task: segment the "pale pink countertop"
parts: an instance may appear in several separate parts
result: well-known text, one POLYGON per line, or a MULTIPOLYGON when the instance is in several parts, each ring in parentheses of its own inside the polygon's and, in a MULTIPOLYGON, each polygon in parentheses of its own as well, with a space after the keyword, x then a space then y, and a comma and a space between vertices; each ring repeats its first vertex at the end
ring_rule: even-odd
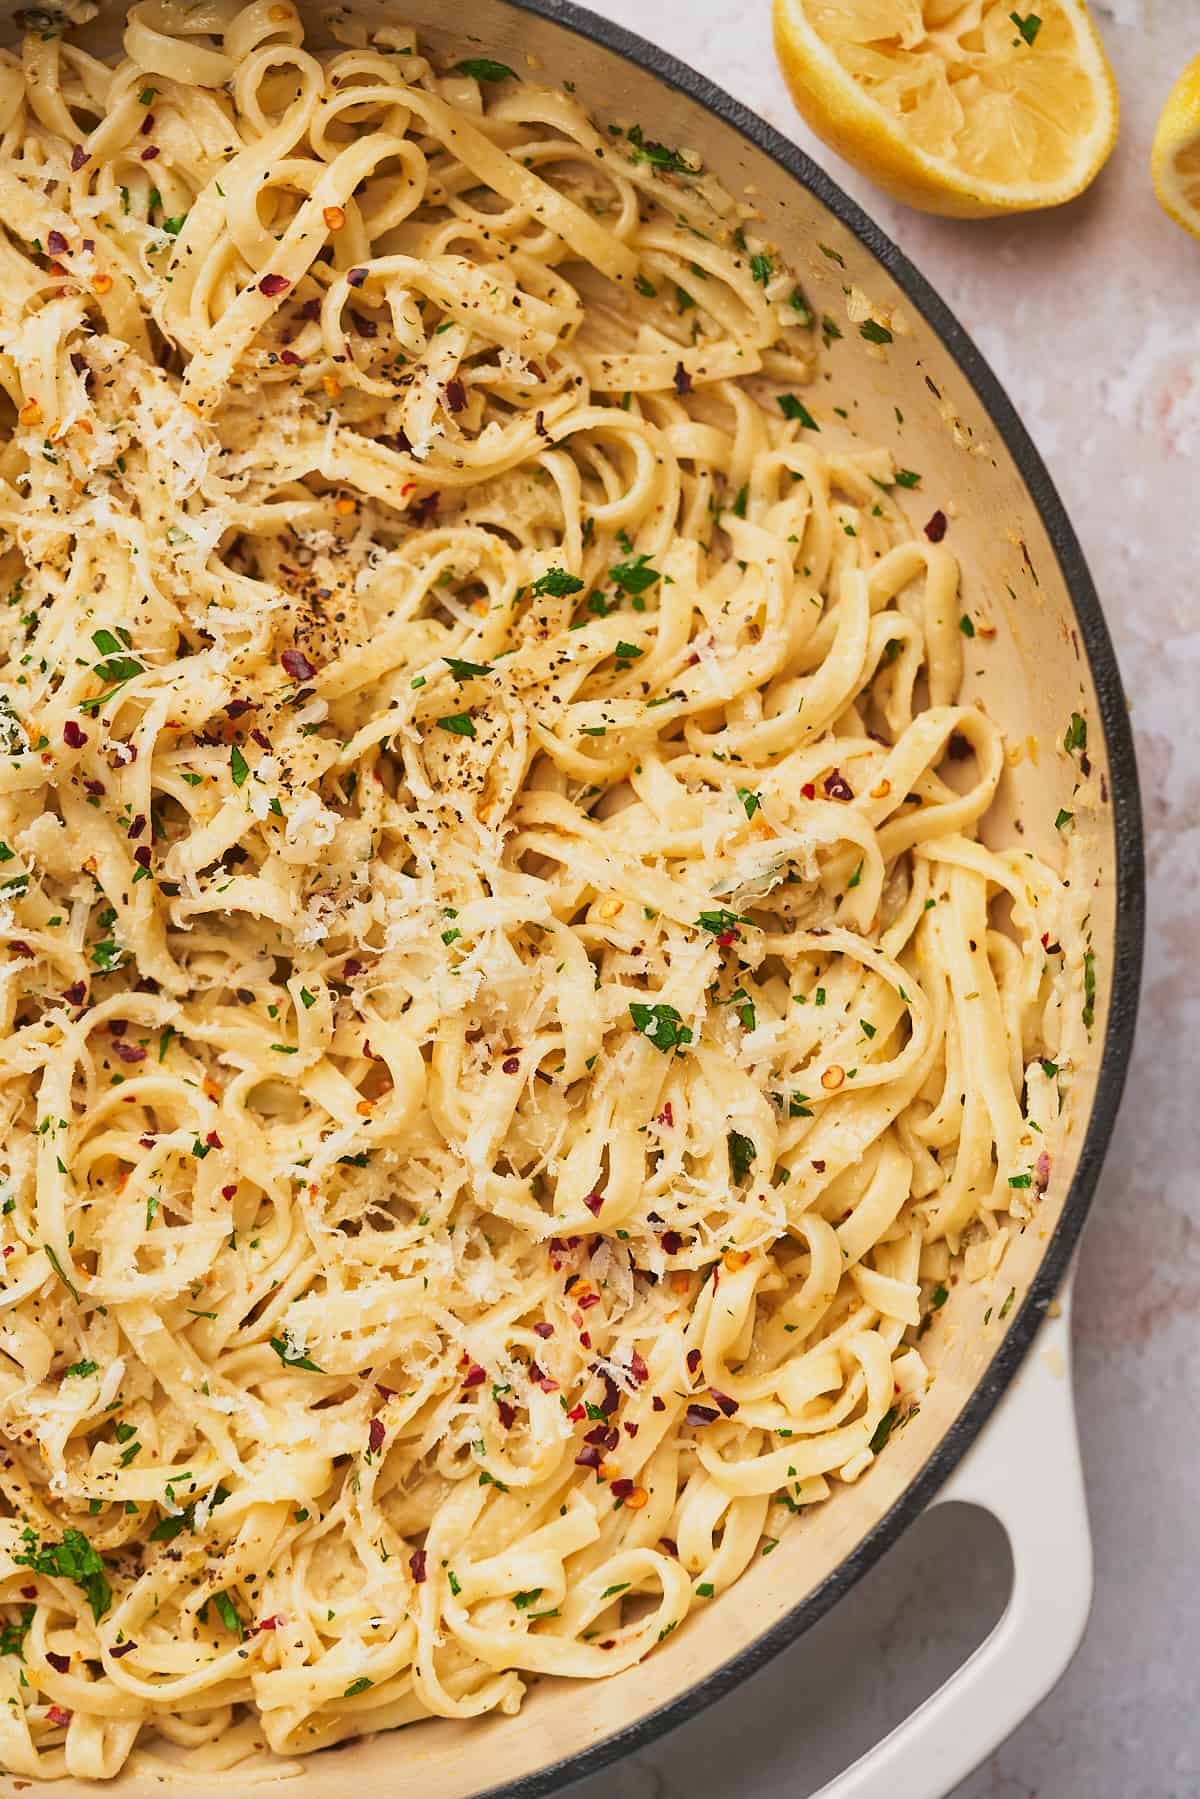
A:
MULTIPOLYGON (((1057 1691, 958 1792, 955 1799, 1196 1799, 1200 1794, 1200 1229, 1200 254, 1200 247, 1159 213, 1148 178, 1148 150, 1160 106, 1179 71, 1200 49, 1200 0, 1098 0, 1099 19, 1122 94, 1121 138, 1091 192, 1064 210, 999 222, 953 222, 922 216, 890 200, 811 137, 790 103, 771 50, 769 0, 592 0, 593 7, 688 61, 809 151, 893 237, 945 298, 988 357, 1050 467, 1086 552, 1115 639, 1135 726, 1146 813, 1149 917, 1141 1029, 1117 1133, 1083 1242, 1075 1311, 1076 1387, 1096 1551, 1096 1599, 1084 1644, 1057 1691)), ((980 1603, 999 1607, 1007 1590, 993 1530, 961 1524, 949 1542, 944 1524, 880 1571, 823 1625, 819 1656, 802 1644, 709 1713, 617 1769, 573 1790, 591 1799, 799 1799, 837 1771, 849 1733, 864 1746, 945 1673, 981 1629, 971 1623, 980 1603), (835 1714, 858 1708, 850 1733, 835 1714)), ((942 1790, 931 1768, 929 1799, 942 1790)))

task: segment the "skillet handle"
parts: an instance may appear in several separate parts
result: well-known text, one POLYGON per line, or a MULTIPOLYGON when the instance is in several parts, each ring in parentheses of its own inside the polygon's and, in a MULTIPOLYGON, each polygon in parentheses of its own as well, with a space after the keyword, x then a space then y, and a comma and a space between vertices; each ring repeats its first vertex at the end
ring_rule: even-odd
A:
POLYGON ((1022 1366, 990 1422, 932 1504, 953 1500, 976 1504, 991 1512, 1007 1530, 1013 1559, 1013 1587, 1006 1609, 991 1633, 960 1668, 908 1718, 832 1782, 822 1786, 812 1799, 940 1799, 982 1762, 1048 1694, 1071 1661, 1086 1624, 1092 1598, 1092 1555, 1070 1376, 1070 1291, 1073 1277, 1069 1274, 1060 1296, 1061 1314, 1044 1320, 1022 1366))

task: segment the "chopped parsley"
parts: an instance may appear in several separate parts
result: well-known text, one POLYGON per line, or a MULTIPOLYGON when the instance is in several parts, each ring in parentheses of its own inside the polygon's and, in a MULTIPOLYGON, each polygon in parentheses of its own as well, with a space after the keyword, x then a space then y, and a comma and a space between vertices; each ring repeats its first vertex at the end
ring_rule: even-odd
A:
POLYGON ((621 591, 632 596, 641 595, 661 579, 660 573, 650 565, 649 555, 642 553, 610 568, 609 577, 621 591))
POLYGON ((818 431, 820 426, 805 406, 794 394, 782 394, 777 397, 780 408, 786 418, 800 423, 803 428, 818 431))
POLYGON ((693 176, 703 173, 703 165, 690 163, 679 151, 656 141, 645 139, 641 126, 636 124, 627 131, 628 141, 634 146, 632 159, 635 163, 645 162, 665 172, 693 176))
POLYGON ((71 1580, 83 1590, 95 1621, 99 1621, 111 1607, 112 1593, 104 1560, 83 1533, 73 1528, 64 1529, 62 1542, 38 1546, 36 1532, 27 1526, 21 1534, 27 1549, 13 1553, 12 1559, 15 1564, 28 1567, 37 1573, 71 1580))
POLYGON ((235 744, 231 751, 230 767, 232 779, 235 786, 240 788, 245 782, 249 774, 249 766, 245 757, 241 750, 235 744))
POLYGON ((565 597, 582 591, 585 582, 561 568, 554 567, 546 571, 533 582, 530 591, 533 596, 538 597, 548 595, 554 597, 565 597))
POLYGON ((740 1184, 748 1178, 753 1163, 757 1155, 757 1147, 752 1138, 736 1131, 730 1131, 727 1135, 727 1144, 731 1174, 734 1182, 740 1184))
POLYGON ((870 342, 880 345, 894 341, 892 332, 871 318, 860 324, 859 331, 861 337, 870 342))
POLYGON ((1032 12, 1023 18, 1014 10, 1009 17, 1026 45, 1032 47, 1035 42, 1043 22, 1039 16, 1032 12))
POLYGON ((449 734, 472 739, 476 738, 476 731, 473 719, 468 713, 441 717, 435 721, 438 727, 449 734))
POLYGON ((461 683, 469 680, 486 676, 493 672, 492 665, 477 663, 453 657, 447 656, 443 658, 456 682, 461 683))
POLYGON ((632 1002, 629 1009, 635 1029, 646 1037, 664 1054, 693 1041, 693 1031, 682 1022, 680 1013, 670 1004, 659 1003, 652 1006, 638 1002, 632 1002))
POLYGON ((481 82, 494 83, 509 79, 516 79, 514 71, 508 66, 498 61, 487 58, 468 58, 460 61, 454 65, 455 71, 481 82))
POLYGON ((315 1372, 325 1372, 309 1356, 305 1347, 298 1350, 289 1347, 288 1342, 283 1338, 272 1337, 269 1341, 272 1349, 277 1355, 283 1365, 315 1372))

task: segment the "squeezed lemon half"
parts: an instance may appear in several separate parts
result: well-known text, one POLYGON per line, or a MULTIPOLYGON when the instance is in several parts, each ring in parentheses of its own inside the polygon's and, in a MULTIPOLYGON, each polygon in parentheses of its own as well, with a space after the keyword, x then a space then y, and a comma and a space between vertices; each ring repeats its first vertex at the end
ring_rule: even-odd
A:
POLYGON ((816 134, 887 191, 923 210, 958 216, 985 216, 1057 205, 1077 195, 1094 179, 1116 141, 1119 107, 1114 75, 1084 0, 1025 0, 1028 12, 1006 0, 774 0, 776 51, 796 104, 816 134))
POLYGON ((1164 212, 1194 236, 1200 237, 1200 56, 1196 57, 1184 71, 1170 93, 1159 120, 1152 149, 1151 169, 1156 193, 1164 212))

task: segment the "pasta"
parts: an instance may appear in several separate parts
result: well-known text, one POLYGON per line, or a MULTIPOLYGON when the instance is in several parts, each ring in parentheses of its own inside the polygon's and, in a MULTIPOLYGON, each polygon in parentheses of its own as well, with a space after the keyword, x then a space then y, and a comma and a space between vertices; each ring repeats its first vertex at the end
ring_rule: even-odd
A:
POLYGON ((116 62, 99 61, 46 13, 0 63, 0 871, 3 1266, 0 1283, 0 1764, 13 1775, 103 1777, 179 1755, 215 1773, 420 1719, 515 1711, 533 1677, 605 1677, 635 1664, 774 1544, 790 1517, 863 1474, 926 1391, 920 1336, 955 1278, 993 1267, 1046 1188, 1072 1040, 1069 887, 1040 859, 977 837, 1005 763, 1002 735, 980 707, 960 704, 964 612, 943 513, 914 528, 918 478, 802 400, 821 351, 794 276, 692 156, 481 57, 434 63, 402 22, 370 33, 346 13, 315 48, 290 4, 134 5, 116 62))

